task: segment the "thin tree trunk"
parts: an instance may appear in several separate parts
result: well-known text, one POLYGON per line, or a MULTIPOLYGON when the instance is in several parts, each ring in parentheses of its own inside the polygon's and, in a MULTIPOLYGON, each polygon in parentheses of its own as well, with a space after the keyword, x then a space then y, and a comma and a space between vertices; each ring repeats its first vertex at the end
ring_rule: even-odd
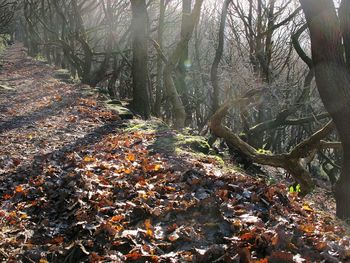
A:
MULTIPOLYGON (((181 52, 180 58, 176 68, 175 83, 177 89, 181 97, 185 108, 186 116, 185 125, 189 125, 192 121, 192 113, 190 108, 189 93, 188 87, 186 83, 187 68, 189 63, 189 42, 186 42, 181 52)), ((191 6, 192 0, 182 0, 182 11, 181 34, 181 38, 184 38, 188 27, 191 26, 191 16, 190 18, 191 10, 191 6)))
POLYGON ((174 120, 174 128, 179 129, 184 128, 185 124, 186 115, 185 108, 181 99, 174 83, 172 74, 174 73, 176 66, 180 59, 183 50, 186 46, 190 40, 196 24, 197 24, 200 17, 200 13, 203 0, 196 0, 193 10, 189 17, 190 22, 186 28, 181 33, 181 38, 180 40, 165 66, 163 74, 164 85, 166 90, 167 96, 172 104, 172 108, 174 120))
POLYGON ((214 114, 218 109, 219 108, 220 92, 218 80, 218 67, 220 62, 222 58, 224 46, 224 34, 227 15, 228 11, 228 7, 230 3, 233 0, 225 0, 222 7, 221 17, 220 21, 218 37, 218 45, 216 49, 215 57, 211 68, 211 75, 210 73, 213 90, 213 95, 212 114, 214 114))
MULTIPOLYGON (((163 90, 162 77, 163 63, 162 58, 160 54, 158 54, 157 57, 157 76, 156 83, 157 81, 156 90, 156 96, 154 108, 154 112, 157 117, 161 117, 161 110, 162 90, 163 90)), ((165 12, 166 8, 165 4, 165 0, 160 0, 160 10, 158 24, 157 41, 161 50, 163 49, 163 36, 164 28, 165 12)))

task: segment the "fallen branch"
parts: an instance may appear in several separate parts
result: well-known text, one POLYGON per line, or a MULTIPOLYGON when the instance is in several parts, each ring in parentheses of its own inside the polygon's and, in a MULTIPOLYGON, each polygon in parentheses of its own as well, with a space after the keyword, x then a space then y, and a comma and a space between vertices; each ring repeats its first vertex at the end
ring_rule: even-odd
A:
POLYGON ((236 148, 254 162, 265 165, 269 165, 275 167, 281 167, 287 170, 301 186, 303 194, 309 193, 314 188, 314 184, 308 171, 304 168, 303 164, 312 160, 309 156, 314 156, 313 154, 321 146, 321 140, 331 133, 334 128, 333 122, 329 122, 325 127, 315 133, 306 140, 296 146, 290 153, 276 154, 269 154, 261 153, 241 139, 227 127, 222 124, 224 118, 231 106, 241 102, 241 99, 232 101, 228 99, 216 112, 212 117, 209 125, 213 134, 225 140, 228 145, 236 148))

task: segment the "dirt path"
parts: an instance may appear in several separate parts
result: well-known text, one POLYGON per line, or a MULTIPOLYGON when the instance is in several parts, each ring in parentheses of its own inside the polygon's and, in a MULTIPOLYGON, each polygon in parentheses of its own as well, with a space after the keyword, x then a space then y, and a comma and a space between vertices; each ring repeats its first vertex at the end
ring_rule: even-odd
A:
MULTIPOLYGON (((27 244, 19 242, 15 247, 10 245, 17 231, 28 231, 32 234, 24 234, 26 239, 33 235, 33 229, 38 228, 43 218, 38 219, 35 223, 31 222, 18 224, 22 212, 19 212, 18 205, 21 201, 34 201, 42 194, 32 189, 22 189, 27 184, 38 184, 44 174, 49 175, 45 179, 47 186, 53 192, 54 198, 60 195, 61 179, 52 170, 59 169, 66 155, 93 144, 109 133, 113 133, 120 124, 118 116, 100 107, 96 101, 96 96, 81 95, 86 93, 86 87, 79 85, 69 85, 55 78, 55 69, 41 61, 37 61, 27 57, 24 47, 20 43, 9 47, 1 57, 2 65, 0 72, 0 198, 1 202, 0 209, 1 218, 0 241, 0 259, 18 262, 13 255, 23 254, 23 249, 27 244)), ((54 200, 64 205, 65 201, 60 200, 54 200)))
MULTIPOLYGON (((0 84, 6 88, 0 88, 0 150, 1 154, 0 165, 0 174, 14 172, 31 166, 35 160, 49 154, 59 154, 77 145, 81 145, 93 139, 94 133, 100 133, 111 129, 113 125, 107 125, 101 118, 82 113, 83 109, 90 102, 81 100, 82 87, 78 85, 69 85, 54 78, 54 68, 40 61, 36 61, 26 56, 25 50, 22 45, 16 44, 9 48, 3 57, 3 68, 0 72, 0 84)), ((32 172, 27 170, 26 174, 32 172)))

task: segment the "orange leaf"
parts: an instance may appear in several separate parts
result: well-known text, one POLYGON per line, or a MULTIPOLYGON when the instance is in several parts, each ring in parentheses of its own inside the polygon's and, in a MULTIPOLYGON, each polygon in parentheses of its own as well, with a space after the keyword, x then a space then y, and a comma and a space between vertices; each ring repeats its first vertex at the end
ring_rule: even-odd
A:
POLYGON ((16 185, 15 192, 18 193, 23 193, 24 191, 23 187, 19 185, 17 187, 16 185))
POLYGON ((131 146, 131 142, 127 139, 124 143, 124 146, 129 148, 131 146))
POLYGON ((129 153, 126 157, 126 159, 132 162, 133 162, 137 159, 136 158, 135 154, 131 153, 129 153))
POLYGON ((240 236, 241 240, 246 241, 250 240, 255 238, 255 235, 251 233, 246 233, 240 236))
POLYGON ((95 160, 96 159, 92 156, 85 156, 83 160, 85 161, 83 162, 94 162, 95 160))
POLYGON ((304 224, 306 225, 301 225, 300 228, 303 232, 307 233, 311 233, 315 231, 315 226, 314 226, 310 224, 304 224))
POLYGON ((4 194, 3 197, 3 199, 8 200, 12 198, 13 197, 9 194, 4 194))
POLYGON ((268 263, 268 259, 266 258, 262 259, 259 260, 253 262, 255 263, 268 263))
POLYGON ((123 215, 115 215, 117 216, 113 216, 111 219, 112 222, 118 222, 124 219, 126 217, 123 215))
POLYGON ((148 171, 158 171, 163 167, 159 164, 152 164, 150 165, 145 165, 145 170, 148 171))
POLYGON ((151 225, 151 221, 150 219, 146 219, 144 225, 145 223, 146 232, 147 230, 146 234, 151 237, 153 237, 153 226, 151 225))
POLYGON ((61 101, 62 100, 62 96, 60 95, 55 95, 55 100, 57 101, 61 101))
POLYGON ((127 167, 124 171, 125 174, 131 174, 132 172, 132 170, 128 168, 127 167))

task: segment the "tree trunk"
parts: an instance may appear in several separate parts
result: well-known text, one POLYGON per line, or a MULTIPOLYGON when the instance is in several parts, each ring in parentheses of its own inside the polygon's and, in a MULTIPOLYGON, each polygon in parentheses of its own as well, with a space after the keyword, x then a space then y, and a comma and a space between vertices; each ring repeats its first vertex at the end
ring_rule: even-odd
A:
POLYGON ((184 31, 181 32, 181 38, 176 47, 165 66, 163 74, 164 85, 166 90, 167 95, 172 105, 172 108, 174 120, 174 125, 176 129, 184 128, 185 124, 186 114, 184 105, 175 86, 172 74, 174 73, 176 66, 179 61, 181 57, 182 52, 186 47, 191 38, 194 28, 198 21, 200 17, 201 7, 204 0, 197 0, 195 4, 192 12, 189 16, 188 20, 189 22, 187 27, 183 28, 184 31))
POLYGON ((350 69, 350 1, 348 0, 342 0, 341 5, 340 3, 339 13, 340 23, 343 36, 343 40, 345 49, 346 60, 348 67, 349 71, 350 69))
POLYGON ((218 110, 219 106, 220 93, 218 79, 218 67, 221 60, 223 54, 224 44, 224 35, 226 20, 229 5, 232 0, 226 0, 223 4, 219 28, 218 39, 218 45, 216 51, 214 60, 211 69, 211 75, 210 73, 213 90, 213 95, 212 114, 213 114, 218 110))
MULTIPOLYGON (((183 49, 182 49, 178 64, 177 63, 176 71, 175 84, 178 91, 181 97, 185 108, 186 116, 185 125, 189 125, 192 121, 192 114, 190 106, 189 96, 189 92, 188 87, 186 83, 186 77, 189 64, 189 42, 186 42, 183 49)), ((187 30, 187 28, 191 26, 191 16, 190 18, 191 11, 191 6, 192 0, 182 0, 182 11, 181 34, 181 38, 184 38, 187 30)))
MULTIPOLYGON (((154 108, 154 112, 157 117, 161 117, 161 105, 163 85, 162 84, 162 77, 163 63, 162 58, 160 54, 158 54, 157 57, 157 78, 156 95, 154 108)), ((160 49, 163 49, 163 37, 164 27, 165 13, 166 9, 165 0, 160 0, 160 7, 158 25, 157 39, 160 49)))
POLYGON ((350 138, 349 134, 350 128, 350 74, 343 56, 344 52, 342 41, 342 36, 338 18, 334 4, 332 0, 300 0, 307 22, 310 31, 311 39, 312 57, 314 65, 316 82, 321 98, 327 110, 332 117, 337 129, 341 141, 343 146, 343 163, 342 170, 339 181, 337 182, 336 189, 337 216, 341 218, 350 218, 350 211, 349 207, 350 199, 350 193, 349 189, 350 183, 350 138))
POLYGON ((133 81, 133 101, 132 106, 134 110, 144 118, 147 119, 150 117, 150 104, 148 88, 148 65, 147 67, 148 60, 147 35, 148 21, 148 17, 146 4, 146 0, 131 0, 132 14, 132 22, 133 42, 132 46, 133 54, 132 73, 133 81))

